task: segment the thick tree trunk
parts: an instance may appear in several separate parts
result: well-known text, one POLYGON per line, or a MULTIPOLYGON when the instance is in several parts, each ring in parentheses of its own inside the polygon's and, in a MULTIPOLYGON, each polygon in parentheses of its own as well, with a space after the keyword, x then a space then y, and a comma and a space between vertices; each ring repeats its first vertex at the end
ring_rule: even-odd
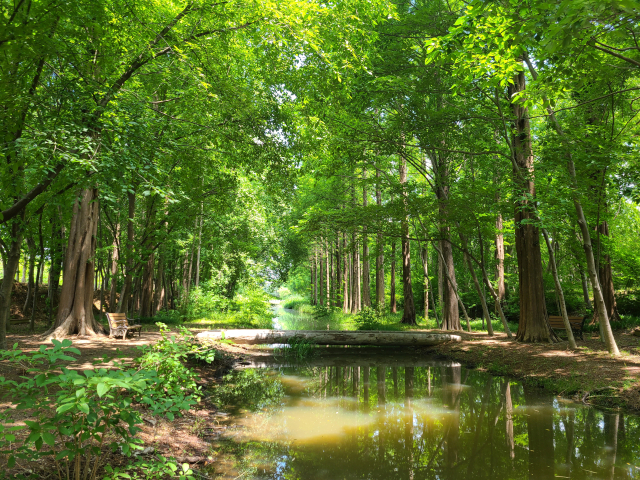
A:
POLYGON ((148 260, 143 270, 142 284, 141 289, 141 303, 140 316, 145 318, 152 317, 154 312, 153 305, 153 277, 155 262, 155 256, 153 252, 149 256, 148 260))
POLYGON ((397 313, 396 292, 396 274, 395 276, 396 268, 396 241, 394 237, 392 240, 391 256, 390 285, 390 313, 397 313))
MULTIPOLYGON (((496 221, 496 230, 495 247, 496 269, 497 291, 497 302, 504 302, 506 293, 505 288, 505 278, 504 261, 505 257, 503 229, 503 222, 502 215, 498 214, 496 221)), ((495 304, 495 311, 498 312, 498 308, 495 304)))
POLYGON ((12 241, 7 255, 3 278, 0 287, 0 349, 7 349, 6 334, 8 325, 10 321, 10 315, 11 299, 14 281, 15 276, 19 266, 21 251, 21 247, 23 240, 23 230, 18 222, 14 221, 11 226, 11 235, 12 241))
MULTIPOLYGON (((460 321, 458 300, 454 285, 455 279, 455 270, 451 243, 447 240, 440 241, 441 249, 440 255, 441 259, 443 277, 442 294, 442 329, 447 330, 462 330, 460 321)), ((449 227, 441 227, 441 234, 449 238, 449 227)))
POLYGON ((96 237, 99 213, 97 189, 83 189, 76 201, 73 208, 73 214, 66 254, 62 288, 56 321, 53 328, 45 334, 47 339, 60 339, 69 335, 76 334, 83 336, 104 333, 103 327, 93 318, 93 306, 94 257, 96 248, 96 237))
MULTIPOLYGON (((514 181, 516 185, 518 199, 515 209, 515 240, 518 265, 520 310, 519 326, 516 340, 524 342, 554 342, 557 338, 549 327, 545 301, 539 229, 536 224, 537 218, 535 199, 536 194, 533 173, 533 157, 528 109, 517 103, 511 103, 514 116, 515 130, 512 139, 514 158, 514 181)), ((514 76, 514 84, 509 87, 509 98, 526 90, 524 71, 514 76)))
POLYGON ((128 197, 128 210, 127 233, 127 245, 126 270, 124 283, 117 311, 119 313, 128 313, 131 293, 132 293, 133 271, 134 232, 135 205, 136 199, 135 192, 129 190, 128 197))
MULTIPOLYGON (((619 321, 620 319, 617 309, 613 279, 611 261, 611 256, 606 253, 600 257, 599 266, 599 278, 603 296, 604 302, 610 321, 619 321)), ((603 221, 598 227, 599 234, 603 236, 609 237, 609 230, 607 221, 603 221)), ((597 311, 596 313, 596 320, 597 318, 597 311)))
POLYGON ((542 229, 542 233, 546 242, 549 254, 549 263, 552 270, 558 301, 560 305, 560 309, 568 339, 568 342, 571 349, 575 350, 577 347, 568 317, 563 291, 559 279, 553 246, 545 229, 542 229))

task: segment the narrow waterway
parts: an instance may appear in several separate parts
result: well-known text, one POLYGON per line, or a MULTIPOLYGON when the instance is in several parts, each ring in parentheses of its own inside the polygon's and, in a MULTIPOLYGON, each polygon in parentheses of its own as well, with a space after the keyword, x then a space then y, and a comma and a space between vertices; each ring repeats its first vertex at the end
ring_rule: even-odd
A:
POLYGON ((234 425, 217 444, 221 460, 213 473, 220 478, 287 479, 446 479, 621 479, 640 478, 640 417, 616 412, 606 412, 560 398, 505 378, 499 378, 446 361, 437 360, 399 349, 365 348, 318 348, 314 356, 298 364, 285 358, 262 368, 249 367, 233 373, 220 400, 235 412, 234 425))

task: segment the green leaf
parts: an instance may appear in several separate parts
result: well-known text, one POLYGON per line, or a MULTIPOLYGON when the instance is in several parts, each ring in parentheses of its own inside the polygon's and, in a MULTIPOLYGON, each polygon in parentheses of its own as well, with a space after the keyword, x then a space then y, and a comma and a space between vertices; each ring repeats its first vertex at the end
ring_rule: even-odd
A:
POLYGON ((55 442, 55 438, 54 435, 48 432, 44 432, 46 433, 43 433, 42 437, 45 443, 50 446, 54 446, 55 442))
POLYGON ((102 383, 98 383, 96 389, 99 397, 101 397, 106 393, 109 391, 109 386, 108 386, 104 383, 100 382, 102 383))

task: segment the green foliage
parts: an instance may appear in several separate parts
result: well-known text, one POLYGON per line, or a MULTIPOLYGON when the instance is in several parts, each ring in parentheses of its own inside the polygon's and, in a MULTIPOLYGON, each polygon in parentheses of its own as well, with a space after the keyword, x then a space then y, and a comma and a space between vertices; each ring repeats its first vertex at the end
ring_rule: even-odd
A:
MULTIPOLYGON (((101 449, 105 443, 113 450, 120 448, 125 455, 131 455, 141 441, 136 438, 142 418, 137 406, 143 406, 155 415, 165 415, 170 419, 195 403, 195 399, 185 389, 181 378, 164 379, 155 369, 131 368, 119 363, 112 369, 101 368, 78 371, 65 368, 60 363, 75 360, 71 355, 80 353, 68 339, 61 342, 54 340, 52 347, 41 346, 37 352, 29 354, 18 349, 16 344, 12 350, 0 351, 0 359, 15 368, 23 368, 28 373, 19 382, 0 377, 0 390, 2 398, 17 404, 17 409, 28 412, 29 419, 25 421, 26 426, 7 426, 11 421, 11 409, 0 411, 0 453, 8 455, 8 468, 14 467, 16 458, 35 461, 43 457, 54 457, 60 476, 70 471, 69 478, 80 480, 82 472, 91 468, 93 480, 101 466, 101 449), (16 438, 15 431, 27 429, 28 435, 16 438)), ((167 352, 164 359, 171 361, 173 353, 167 352)))
POLYGON ((194 472, 187 463, 180 465, 159 455, 156 460, 139 460, 124 467, 113 467, 109 465, 104 466, 106 474, 101 480, 119 480, 123 479, 132 480, 162 480, 168 478, 175 478, 181 480, 195 480, 194 472))
POLYGON ((287 297, 282 301, 281 306, 284 308, 300 311, 304 305, 309 305, 308 299, 299 295, 295 294, 287 297))
POLYGON ((186 361, 193 360, 197 362, 211 363, 215 360, 216 350, 208 346, 204 346, 198 343, 193 335, 185 327, 179 327, 179 334, 173 334, 165 324, 158 322, 157 325, 160 329, 161 339, 151 346, 147 345, 139 347, 144 353, 137 359, 138 366, 144 370, 156 371, 160 380, 155 387, 159 393, 190 395, 198 399, 201 395, 201 387, 197 386, 198 375, 186 365, 186 361))
POLYGON ((368 307, 363 307, 361 311, 357 313, 354 320, 356 325, 356 330, 383 330, 387 329, 385 324, 383 323, 384 311, 381 307, 376 308, 368 307))

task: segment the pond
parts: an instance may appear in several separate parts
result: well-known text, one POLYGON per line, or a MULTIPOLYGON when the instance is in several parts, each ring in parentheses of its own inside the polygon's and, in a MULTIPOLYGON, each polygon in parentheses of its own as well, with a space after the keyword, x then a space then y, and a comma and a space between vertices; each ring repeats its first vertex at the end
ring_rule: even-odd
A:
MULTIPOLYGON (((640 478, 640 417, 617 412, 605 412, 505 378, 500 378, 447 361, 430 358, 409 349, 387 348, 336 348, 316 347, 314 356, 296 364, 286 356, 252 364, 233 372, 224 386, 217 390, 215 401, 232 413, 229 429, 213 444, 218 457, 209 473, 219 479, 327 479, 555 479, 623 479, 640 478)), ((282 328, 309 328, 317 320, 280 312, 282 328)))

